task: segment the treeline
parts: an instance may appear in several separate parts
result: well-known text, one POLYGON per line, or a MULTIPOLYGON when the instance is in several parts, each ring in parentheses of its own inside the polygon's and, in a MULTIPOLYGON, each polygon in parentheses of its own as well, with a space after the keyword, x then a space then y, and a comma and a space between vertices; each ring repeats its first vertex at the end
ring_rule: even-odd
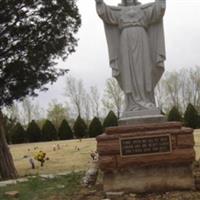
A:
POLYGON ((156 99, 158 107, 165 112, 168 113, 172 107, 176 107, 181 113, 184 113, 187 108, 188 104, 192 104, 199 113, 200 111, 200 66, 196 66, 196 67, 187 68, 183 68, 178 70, 169 72, 165 72, 164 75, 156 88, 156 99))
MULTIPOLYGON (((65 118, 57 128, 54 123, 49 120, 45 120, 42 125, 38 122, 34 120, 31 121, 26 128, 18 122, 16 123, 10 122, 12 126, 7 123, 7 140, 9 144, 17 144, 24 143, 39 142, 61 140, 67 140, 81 138, 92 138, 97 136, 103 133, 105 128, 118 125, 118 119, 114 112, 110 111, 104 120, 102 120, 97 117, 92 118, 88 126, 83 118, 79 115, 72 125, 70 127, 70 123, 65 118)), ((168 113, 162 113, 167 116, 168 121, 181 121, 185 126, 193 128, 200 128, 200 116, 198 112, 194 106, 190 103, 189 103, 184 113, 183 113, 175 106, 172 107, 168 113)))
MULTIPOLYGON (((99 120, 103 128, 110 125, 105 125, 104 118, 111 109, 119 119, 124 107, 124 96, 115 79, 108 79, 105 89, 103 93, 99 92, 97 87, 91 87, 90 90, 86 90, 83 82, 72 77, 68 77, 66 81, 65 95, 67 100, 66 105, 53 100, 47 107, 41 108, 39 104, 35 104, 29 97, 25 98, 21 103, 15 103, 10 107, 5 109, 5 115, 7 115, 9 119, 6 124, 7 136, 9 143, 29 142, 40 141, 48 141, 68 138, 95 137, 96 133, 91 134, 90 128, 91 124, 98 124, 92 119, 96 116, 95 121, 99 120), (33 133, 32 129, 38 129, 37 133, 33 133), (65 130, 61 135, 61 129, 65 130), (81 116, 81 119, 76 118, 77 116, 81 116), (62 129, 61 125, 66 127, 62 129), (22 128, 19 128, 21 123, 22 128), (49 119, 44 121, 43 119, 49 119), (64 122, 66 121, 68 125, 64 122)), ((199 66, 188 69, 181 69, 177 71, 167 72, 164 75, 158 85, 155 93, 157 105, 167 117, 169 121, 182 121, 186 126, 194 128, 200 128, 200 68, 199 66)), ((91 127, 97 127, 95 125, 91 127)))
MULTIPOLYGON (((108 79, 106 83, 104 91, 98 91, 97 87, 93 86, 90 88, 86 88, 83 81, 82 81, 70 76, 66 78, 65 88, 63 92, 66 97, 65 103, 59 103, 55 100, 52 100, 47 106, 40 107, 39 103, 35 102, 29 97, 27 97, 20 102, 16 102, 10 107, 5 109, 5 112, 10 118, 15 119, 25 126, 31 122, 31 120, 48 119, 54 124, 57 130, 63 119, 67 119, 70 124, 77 116, 81 116, 88 125, 95 115, 102 120, 111 109, 116 115, 119 118, 124 109, 124 101, 125 103, 124 95, 115 79, 108 79)), ((200 67, 197 67, 182 69, 176 71, 166 72, 157 86, 155 92, 156 101, 157 107, 165 113, 168 114, 171 109, 175 107, 179 110, 182 115, 185 111, 188 104, 191 103, 200 114, 200 67)))
POLYGON ((200 128, 200 116, 198 112, 194 106, 190 103, 189 103, 184 113, 181 112, 176 106, 172 107, 172 108, 167 115, 168 121, 179 121, 183 122, 183 123, 186 127, 190 127, 196 129, 196 128, 200 128))
POLYGON ((6 137, 9 144, 31 143, 34 142, 54 141, 57 140, 68 140, 78 138, 90 138, 95 137, 103 133, 104 129, 107 127, 113 126, 117 126, 118 124, 118 119, 114 112, 110 111, 102 123, 100 119, 96 117, 95 116, 87 127, 87 125, 84 120, 79 115, 73 124, 72 128, 66 119, 65 119, 61 122, 60 126, 57 129, 55 126, 50 120, 46 120, 43 124, 41 128, 35 120, 33 120, 28 124, 27 128, 25 128, 18 122, 13 126, 8 129, 9 125, 9 121, 7 124, 8 125, 7 129, 7 133, 6 137))

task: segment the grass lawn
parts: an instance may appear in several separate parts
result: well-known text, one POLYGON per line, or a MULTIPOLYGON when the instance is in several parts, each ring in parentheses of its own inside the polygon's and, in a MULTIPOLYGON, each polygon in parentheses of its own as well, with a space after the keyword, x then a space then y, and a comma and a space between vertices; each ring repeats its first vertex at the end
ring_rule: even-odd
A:
POLYGON ((91 151, 96 151, 96 143, 95 139, 83 139, 85 140, 56 141, 52 142, 32 143, 28 144, 10 145, 11 153, 12 153, 15 165, 20 176, 30 175, 35 174, 52 174, 69 171, 79 171, 86 170, 91 159, 90 155, 91 151), (44 165, 44 167, 40 167, 40 163, 35 160, 36 165, 36 169, 31 169, 31 165, 29 163, 29 158, 35 156, 33 155, 40 150, 46 152, 49 159, 44 165), (59 143, 60 149, 55 151, 54 152, 53 147, 59 143))
POLYGON ((32 178, 27 182, 23 183, 19 183, 15 185, 11 185, 6 187, 0 188, 0 200, 10 200, 11 198, 4 195, 5 192, 12 191, 18 191, 19 193, 19 200, 62 200, 70 200, 75 199, 74 197, 75 195, 76 197, 80 190, 80 182, 82 175, 81 173, 72 173, 72 174, 64 176, 60 176, 56 178, 48 180, 37 177, 36 178, 32 178))
POLYGON ((38 177, 30 179, 28 182, 23 183, 19 183, 15 185, 10 185, 6 187, 0 189, 0 200, 8 200, 13 199, 5 196, 5 192, 12 191, 19 191, 19 197, 14 199, 21 200, 101 200, 105 199, 120 200, 200 200, 200 191, 174 191, 163 193, 156 193, 136 194, 132 194, 133 196, 126 194, 122 195, 124 196, 119 196, 111 198, 106 198, 106 197, 101 184, 97 184, 95 187, 87 188, 81 186, 80 182, 83 175, 82 173, 74 173, 64 176, 59 176, 54 179, 43 179, 38 177))
POLYGON ((196 160, 199 160, 200 158, 200 129, 196 129, 194 132, 195 144, 196 158, 196 160))

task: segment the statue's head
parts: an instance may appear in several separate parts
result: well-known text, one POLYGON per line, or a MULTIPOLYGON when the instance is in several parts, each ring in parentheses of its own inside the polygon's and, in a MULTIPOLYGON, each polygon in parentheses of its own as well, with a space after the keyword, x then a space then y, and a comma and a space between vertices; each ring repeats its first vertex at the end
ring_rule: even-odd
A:
POLYGON ((122 0, 122 1, 121 5, 126 6, 136 5, 140 5, 141 3, 137 0, 122 0))

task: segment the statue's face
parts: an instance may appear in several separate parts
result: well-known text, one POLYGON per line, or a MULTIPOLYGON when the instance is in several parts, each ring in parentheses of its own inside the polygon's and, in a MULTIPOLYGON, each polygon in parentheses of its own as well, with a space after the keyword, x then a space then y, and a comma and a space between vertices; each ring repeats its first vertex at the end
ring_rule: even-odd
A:
POLYGON ((132 5, 136 5, 136 0, 124 0, 125 5, 128 6, 132 5))

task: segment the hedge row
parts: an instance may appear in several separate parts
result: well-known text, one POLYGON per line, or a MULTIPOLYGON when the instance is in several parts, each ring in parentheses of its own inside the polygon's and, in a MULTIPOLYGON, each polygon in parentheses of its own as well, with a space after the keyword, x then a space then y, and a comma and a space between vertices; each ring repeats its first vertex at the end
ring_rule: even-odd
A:
POLYGON ((107 127, 113 126, 117 126, 118 125, 118 121, 116 115, 111 110, 109 113, 102 124, 100 120, 96 117, 93 119, 88 128, 85 122, 81 117, 82 116, 78 116, 74 124, 72 129, 69 124, 66 120, 63 120, 60 126, 57 131, 56 129, 52 122, 48 120, 46 120, 41 129, 38 125, 34 120, 29 123, 27 129, 25 130, 21 124, 17 123, 11 133, 10 137, 7 137, 9 141, 7 142, 14 144, 24 143, 29 142, 54 141, 52 140, 66 140, 76 138, 80 138, 95 137, 103 133, 104 129, 107 127))
POLYGON ((190 127, 195 129, 196 128, 200 128, 200 116, 195 108, 192 104, 188 104, 188 105, 185 112, 183 114, 181 113, 180 112, 177 107, 173 107, 168 114, 168 121, 181 121, 183 122, 185 126, 190 127))

